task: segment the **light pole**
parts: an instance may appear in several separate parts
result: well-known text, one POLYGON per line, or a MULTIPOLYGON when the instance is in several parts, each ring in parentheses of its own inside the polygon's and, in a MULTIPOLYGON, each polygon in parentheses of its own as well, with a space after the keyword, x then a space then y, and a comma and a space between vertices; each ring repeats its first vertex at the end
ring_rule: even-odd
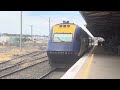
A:
POLYGON ((29 25, 31 30, 31 39, 33 42, 33 25, 29 25))
POLYGON ((49 18, 49 34, 50 32, 50 16, 49 18))
POLYGON ((21 25, 20 37, 20 51, 22 51, 22 10, 21 12, 20 19, 21 24, 20 27, 21 25))
POLYGON ((30 25, 31 29, 31 39, 33 42, 33 36, 32 38, 33 30, 33 25, 30 25))

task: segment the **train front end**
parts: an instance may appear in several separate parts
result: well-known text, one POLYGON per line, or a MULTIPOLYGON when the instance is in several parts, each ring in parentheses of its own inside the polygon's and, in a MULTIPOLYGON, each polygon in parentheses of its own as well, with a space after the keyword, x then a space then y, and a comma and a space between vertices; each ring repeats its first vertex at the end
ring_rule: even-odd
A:
POLYGON ((76 59, 79 52, 80 46, 80 42, 79 44, 75 43, 74 36, 76 35, 74 35, 76 30, 76 26, 75 24, 63 23, 64 24, 60 24, 53 26, 52 30, 51 30, 48 43, 47 54, 48 55, 50 64, 67 64, 72 62, 76 62, 72 59, 76 59))

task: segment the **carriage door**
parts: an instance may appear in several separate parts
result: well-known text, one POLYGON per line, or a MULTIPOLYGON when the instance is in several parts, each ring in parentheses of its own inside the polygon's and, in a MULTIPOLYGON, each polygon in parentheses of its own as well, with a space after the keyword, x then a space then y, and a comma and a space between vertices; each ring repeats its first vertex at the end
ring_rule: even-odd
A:
POLYGON ((80 55, 83 54, 84 50, 84 39, 83 30, 81 28, 80 33, 80 54, 79 52, 80 55))

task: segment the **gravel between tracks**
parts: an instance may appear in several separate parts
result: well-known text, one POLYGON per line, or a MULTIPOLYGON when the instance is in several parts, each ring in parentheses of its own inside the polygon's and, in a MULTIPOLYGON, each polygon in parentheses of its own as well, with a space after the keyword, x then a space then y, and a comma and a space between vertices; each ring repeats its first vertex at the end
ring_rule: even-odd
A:
POLYGON ((28 61, 26 62, 15 66, 15 67, 10 68, 0 71, 0 77, 1 77, 10 73, 15 72, 22 69, 29 67, 32 65, 40 63, 46 60, 48 60, 48 57, 44 56, 46 57, 42 58, 40 56, 40 59, 37 58, 36 60, 32 59, 34 60, 28 61))
POLYGON ((4 79, 37 79, 38 78, 52 69, 49 64, 47 60, 46 62, 38 64, 32 67, 30 67, 21 71, 15 73, 6 77, 1 78, 4 79))
POLYGON ((56 69, 56 70, 44 77, 43 79, 59 79, 65 74, 68 69, 56 69))
POLYGON ((46 53, 40 53, 40 54, 37 53, 37 55, 34 54, 34 56, 33 55, 28 55, 29 56, 21 57, 21 58, 18 58, 14 60, 11 60, 11 61, 2 64, 0 64, 0 71, 5 68, 10 67, 22 61, 24 61, 24 62, 30 61, 34 59, 40 58, 41 56, 46 56, 47 54, 46 53), (32 57, 33 56, 33 57, 32 57))

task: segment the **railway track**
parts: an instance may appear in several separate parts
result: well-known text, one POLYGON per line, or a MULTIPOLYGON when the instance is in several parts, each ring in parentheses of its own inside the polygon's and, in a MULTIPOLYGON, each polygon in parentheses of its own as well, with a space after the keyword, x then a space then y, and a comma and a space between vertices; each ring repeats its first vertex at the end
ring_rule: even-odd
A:
POLYGON ((0 72, 0 78, 6 77, 10 75, 20 71, 31 67, 44 62, 48 61, 48 59, 46 59, 42 61, 39 60, 28 62, 15 66, 16 67, 7 68, 7 71, 6 69, 1 71, 0 72), (22 66, 24 64, 28 64, 27 66, 19 67, 22 66))
POLYGON ((63 75, 67 70, 53 68, 49 66, 48 59, 46 58, 43 59, 45 60, 39 60, 41 61, 37 60, 38 61, 33 60, 35 61, 31 63, 29 62, 25 64, 30 64, 24 67, 19 68, 18 65, 16 69, 16 66, 14 71, 13 69, 15 68, 12 68, 12 71, 11 68, 9 72, 4 72, 6 71, 2 72, 3 74, 2 76, 0 71, 0 78, 3 79, 16 79, 14 78, 19 79, 24 79, 22 78, 27 79, 58 79, 63 76, 63 75))
POLYGON ((46 60, 44 61, 43 59, 43 63, 41 60, 41 63, 35 64, 34 65, 24 69, 18 71, 14 73, 10 74, 6 76, 4 76, 0 79, 39 79, 39 77, 43 75, 45 73, 46 73, 52 69, 49 65, 49 64, 48 60, 46 60))
POLYGON ((44 79, 48 78, 48 79, 52 77, 52 79, 55 75, 55 78, 59 78, 62 75, 60 71, 55 68, 51 68, 48 64, 48 59, 47 54, 45 54, 46 52, 44 51, 42 52, 35 52, 27 54, 10 61, 11 62, 6 62, 2 64, 0 64, 0 68, 1 66, 1 65, 5 64, 5 66, 1 68, 0 69, 0 79, 11 78, 11 77, 16 78, 29 78, 40 79, 44 79), (37 69, 39 67, 44 67, 40 69, 39 69, 35 72, 33 72, 33 71, 37 69), (31 72, 30 77, 28 75, 27 77, 27 72, 31 72), (17 61, 11 64, 9 63, 12 62, 15 61, 17 61), (32 68, 34 68, 34 70, 32 71, 32 68), (23 74, 23 76, 20 75, 23 74), (61 75, 58 74, 60 73, 61 75), (18 60, 19 59, 21 60, 18 60), (44 70, 41 70, 42 69, 44 70), (33 74, 35 75, 32 75, 33 74))
MULTIPOLYGON (((20 61, 16 62, 13 64, 13 63, 9 65, 10 62, 6 62, 0 65, 6 64, 4 67, 0 66, 3 68, 0 68, 0 78, 2 78, 17 72, 25 69, 33 66, 37 64, 39 64, 48 60, 47 55, 43 54, 45 52, 37 52, 33 54, 31 53, 30 52, 29 56, 23 58, 23 56, 20 61)), ((12 59, 11 61, 13 61, 12 59)))
POLYGON ((1 62, 0 61, 0 65, 3 64, 10 62, 17 59, 22 58, 27 56, 27 57, 31 55, 32 56, 33 56, 40 53, 47 52, 45 51, 33 51, 35 52, 31 52, 26 54, 21 55, 10 60, 5 61, 1 62))
POLYGON ((56 69, 57 68, 53 68, 53 69, 46 73, 37 79, 42 79, 49 75, 51 73, 55 71, 56 69))
POLYGON ((23 62, 29 60, 27 59, 31 60, 31 58, 33 58, 37 56, 37 57, 41 57, 40 56, 38 56, 42 54, 46 52, 35 52, 37 53, 34 52, 32 53, 31 53, 24 55, 21 57, 15 58, 6 62, 1 63, 0 66, 0 70, 4 69, 5 68, 12 67, 10 66, 16 65, 23 62))
POLYGON ((65 74, 68 69, 69 68, 61 68, 63 69, 59 68, 53 68, 47 72, 40 77, 36 79, 59 79, 65 74))

